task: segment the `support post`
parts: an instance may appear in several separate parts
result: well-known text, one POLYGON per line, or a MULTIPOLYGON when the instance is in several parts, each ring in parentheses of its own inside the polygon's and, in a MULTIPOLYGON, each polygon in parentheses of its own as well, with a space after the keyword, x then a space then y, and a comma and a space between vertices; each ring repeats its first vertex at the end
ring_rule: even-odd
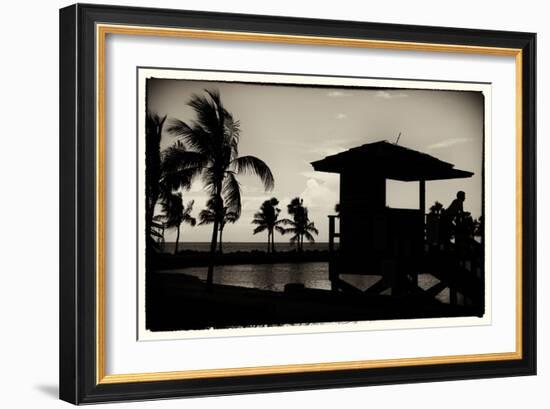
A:
POLYGON ((451 305, 457 305, 458 303, 457 291, 455 287, 453 286, 449 286, 449 292, 450 300, 449 300, 451 305))
POLYGON ((334 251, 334 247, 335 229, 335 217, 334 215, 330 215, 328 216, 329 220, 329 253, 332 257, 334 251))
POLYGON ((426 191, 425 184, 426 186, 425 180, 420 180, 419 183, 419 205, 423 220, 425 219, 426 211, 426 204, 425 195, 426 191))
MULTIPOLYGON (((421 216, 422 226, 421 225, 422 233, 422 246, 423 250, 426 238, 426 183, 423 179, 419 181, 419 207, 421 216)), ((414 287, 418 287, 418 272, 415 271, 410 274, 411 285, 414 287)))
POLYGON ((334 251, 335 227, 335 220, 336 216, 332 215, 328 215, 329 221, 329 279, 331 283, 331 291, 338 291, 338 274, 335 270, 334 261, 335 256, 334 251))

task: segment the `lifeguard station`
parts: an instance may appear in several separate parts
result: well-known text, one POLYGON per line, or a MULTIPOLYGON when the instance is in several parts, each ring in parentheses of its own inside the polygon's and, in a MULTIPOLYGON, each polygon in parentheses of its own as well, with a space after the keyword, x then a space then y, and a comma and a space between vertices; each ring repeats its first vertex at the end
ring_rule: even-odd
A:
POLYGON ((426 181, 468 178, 472 176, 472 172, 456 169, 453 164, 445 162, 427 154, 384 141, 359 146, 311 163, 315 171, 340 174, 340 192, 339 215, 329 216, 329 243, 330 251, 329 274, 333 291, 365 292, 369 294, 379 294, 389 289, 392 296, 417 293, 434 296, 447 287, 451 288, 451 297, 456 298, 456 289, 478 303, 483 291, 480 278, 475 278, 472 272, 464 271, 464 263, 454 260, 441 249, 430 250, 426 240, 426 181), (419 209, 393 209, 386 205, 386 179, 409 182, 418 181, 419 209), (362 291, 340 278, 340 274, 381 275, 381 279, 368 289, 362 291), (429 290, 418 288, 418 273, 430 273, 437 277, 440 282, 429 290), (335 224, 339 219, 339 230, 335 224), (336 247, 336 237, 340 241, 336 247))

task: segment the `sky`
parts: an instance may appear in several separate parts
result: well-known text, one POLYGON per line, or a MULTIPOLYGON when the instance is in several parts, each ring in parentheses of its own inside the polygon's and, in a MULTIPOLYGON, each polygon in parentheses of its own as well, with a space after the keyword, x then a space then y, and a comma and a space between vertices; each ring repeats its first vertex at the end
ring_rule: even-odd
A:
MULTIPOLYGON (((448 207, 460 189, 466 192, 464 209, 476 217, 481 215, 482 193, 483 98, 479 92, 463 91, 390 89, 365 89, 333 87, 288 86, 230 82, 160 79, 148 79, 147 103, 150 110, 171 120, 176 118, 186 122, 195 119, 195 113, 187 104, 192 94, 204 94, 205 89, 218 89, 224 106, 240 122, 241 130, 239 148, 239 155, 254 155, 266 162, 274 175, 275 186, 272 192, 265 192, 259 179, 253 176, 240 176, 242 195, 242 216, 235 224, 227 225, 224 231, 224 242, 266 242, 265 232, 254 236, 251 222, 263 201, 275 196, 280 201, 281 218, 289 217, 285 207, 293 197, 300 196, 309 211, 309 216, 319 231, 317 242, 328 242, 328 215, 334 214, 334 206, 339 200, 339 175, 314 171, 309 163, 363 144, 384 140, 394 143, 400 133, 399 145, 426 153, 453 164, 459 169, 474 172, 474 177, 464 179, 426 182, 426 208, 430 207, 436 200, 448 207)), ((388 181, 386 205, 398 208, 419 208, 418 182, 388 181)), ((184 203, 194 200, 193 216, 197 217, 208 198, 201 182, 198 178, 188 191, 183 191, 184 203)), ((192 227, 183 224, 180 238, 181 242, 206 242, 211 239, 212 225, 192 227)), ((163 129, 161 149, 171 146, 178 139, 163 129)), ((176 234, 174 229, 165 233, 165 241, 174 241, 176 234)), ((276 234, 275 241, 285 242, 288 238, 276 234)))

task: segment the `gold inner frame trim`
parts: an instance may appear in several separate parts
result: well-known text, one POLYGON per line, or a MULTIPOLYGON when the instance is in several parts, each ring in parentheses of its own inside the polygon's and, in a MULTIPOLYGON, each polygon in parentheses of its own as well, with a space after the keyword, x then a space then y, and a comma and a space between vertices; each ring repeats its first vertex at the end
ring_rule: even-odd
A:
POLYGON ((106 24, 96 24, 96 137, 97 161, 96 190, 97 194, 96 291, 96 384, 107 384, 194 379, 275 374, 283 374, 376 368, 515 360, 522 359, 522 175, 522 49, 458 45, 374 40, 312 36, 301 36, 244 32, 186 29, 106 24), (123 374, 105 374, 105 367, 105 175, 105 43, 108 34, 217 40, 345 47, 411 51, 477 54, 515 57, 516 75, 516 272, 516 346, 513 352, 371 360, 288 365, 247 367, 123 374))

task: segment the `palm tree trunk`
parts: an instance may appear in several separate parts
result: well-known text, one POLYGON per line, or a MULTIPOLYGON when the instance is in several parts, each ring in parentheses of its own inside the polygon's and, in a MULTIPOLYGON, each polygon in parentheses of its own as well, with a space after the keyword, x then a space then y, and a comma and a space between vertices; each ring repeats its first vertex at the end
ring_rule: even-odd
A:
POLYGON ((162 239, 162 250, 160 251, 165 252, 165 247, 166 247, 165 243, 166 244, 164 235, 165 233, 165 229, 164 224, 163 222, 162 229, 162 233, 161 231, 162 239))
POLYGON ((271 252, 274 253, 275 253, 274 236, 274 232, 272 229, 271 234, 271 252))
POLYGON ((220 228, 219 231, 219 254, 223 254, 222 244, 223 228, 220 228))
POLYGON ((211 241, 210 250, 210 257, 208 269, 207 274, 207 284, 212 286, 213 282, 213 274, 218 235, 219 227, 220 208, 222 201, 220 193, 222 188, 223 178, 218 182, 216 189, 217 194, 215 196, 216 203, 214 208, 215 214, 211 241))
POLYGON ((267 245, 267 252, 269 255, 270 251, 270 243, 271 237, 271 233, 268 229, 267 245))
POLYGON ((211 285, 213 282, 213 278, 214 258, 216 250, 218 234, 218 221, 216 217, 213 224, 213 228, 210 249, 210 258, 208 267, 207 278, 207 284, 211 285))
POLYGON ((177 229, 177 233, 175 245, 174 255, 176 255, 178 251, 178 245, 180 234, 180 226, 182 225, 178 225, 177 229))

